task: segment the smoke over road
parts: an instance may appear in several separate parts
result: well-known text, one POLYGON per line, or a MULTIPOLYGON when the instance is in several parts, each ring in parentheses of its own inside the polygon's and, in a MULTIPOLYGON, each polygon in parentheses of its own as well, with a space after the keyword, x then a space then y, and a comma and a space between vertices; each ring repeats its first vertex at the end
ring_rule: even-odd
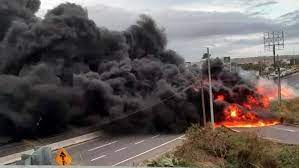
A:
POLYGON ((184 59, 173 51, 165 49, 167 41, 164 31, 158 27, 150 17, 142 15, 137 23, 122 32, 115 32, 102 28, 97 27, 95 23, 89 19, 87 11, 75 4, 68 3, 62 4, 48 12, 43 19, 37 17, 33 14, 38 10, 40 4, 39 0, 0 0, 0 13, 1 21, 0 48, 0 136, 24 137, 49 134, 61 131, 69 125, 92 124, 89 122, 99 122, 128 115, 137 111, 141 111, 132 120, 120 123, 119 128, 137 130, 160 130, 171 131, 177 128, 184 129, 192 122, 199 122, 199 112, 195 105, 187 99, 187 95, 179 90, 191 84, 192 74, 183 67, 184 59), (149 106, 154 107, 143 111, 143 109, 149 106), (167 102, 163 99, 171 97, 167 102))
MULTIPOLYGON (((47 135, 61 131, 69 125, 77 125, 100 123, 107 120, 112 120, 130 115, 126 120, 116 121, 113 127, 106 130, 119 132, 124 131, 181 131, 185 129, 192 123, 202 123, 200 94, 195 87, 187 89, 198 77, 199 69, 194 67, 188 68, 184 67, 184 59, 174 51, 166 49, 167 39, 163 29, 158 27, 150 17, 142 15, 136 24, 121 32, 110 31, 105 28, 97 27, 93 21, 89 19, 87 11, 80 6, 69 3, 62 4, 48 12, 43 19, 36 17, 35 12, 39 10, 40 0, 0 0, 0 20, 1 24, 0 33, 0 136, 10 136, 18 138, 47 135)), ((219 61, 215 60, 212 65, 213 78, 215 82, 213 87, 215 94, 224 94, 225 102, 215 100, 216 120, 223 120, 222 113, 226 103, 241 103, 245 101, 243 95, 250 95, 256 98, 262 98, 255 91, 254 84, 249 84, 237 74, 227 72, 219 61)), ((205 89, 205 98, 208 98, 207 89, 205 89)), ((206 75, 206 68, 202 70, 206 75)), ((208 111, 208 102, 206 107, 208 111)))

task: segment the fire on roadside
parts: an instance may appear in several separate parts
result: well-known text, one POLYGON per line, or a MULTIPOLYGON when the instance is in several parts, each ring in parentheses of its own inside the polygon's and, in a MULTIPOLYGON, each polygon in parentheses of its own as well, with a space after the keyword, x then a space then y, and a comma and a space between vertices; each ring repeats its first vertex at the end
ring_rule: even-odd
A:
MULTIPOLYGON (((241 109, 243 108, 236 104, 231 104, 225 108, 223 113, 225 118, 224 120, 215 124, 217 128, 218 127, 220 126, 233 127, 259 127, 275 125, 280 123, 281 122, 277 119, 263 119, 259 117, 252 111, 248 111, 241 109)), ((249 103, 248 105, 247 103, 248 107, 246 108, 250 107, 249 103)))
MULTIPOLYGON (((222 120, 215 123, 216 127, 220 126, 233 127, 261 127, 275 125, 279 124, 281 121, 277 117, 273 117, 273 112, 271 115, 270 106, 270 101, 277 99, 278 95, 277 85, 271 81, 265 80, 259 80, 253 94, 245 95, 245 101, 230 102, 226 102, 227 104, 223 110, 221 114, 223 115, 222 120)), ((283 99, 290 99, 296 97, 295 91, 290 87, 286 85, 282 85, 281 90, 281 95, 283 99)), ((220 95, 215 96, 215 101, 224 101, 230 97, 226 98, 227 95, 220 95)))
MULTIPOLYGON (((263 80, 259 80, 259 82, 257 84, 256 90, 258 94, 266 96, 270 99, 268 100, 273 100, 277 99, 278 91, 277 85, 275 84, 271 81, 263 80)), ((291 99, 296 97, 296 95, 294 89, 284 84, 282 84, 281 87, 281 95, 283 99, 291 99)))
MULTIPOLYGON (((277 117, 274 113, 270 111, 270 102, 277 99, 278 92, 277 85, 271 81, 265 79, 261 79, 257 81, 256 86, 252 88, 241 85, 234 86, 231 90, 223 87, 223 83, 218 81, 213 81, 213 87, 218 88, 213 91, 214 97, 214 103, 216 111, 214 111, 215 121, 215 126, 217 127, 221 126, 232 127, 261 127, 275 125, 281 123, 281 119, 277 117)), ((289 87, 288 85, 282 84, 281 90, 281 94, 283 99, 288 99, 295 98, 296 94, 293 88, 289 87)), ((199 85, 195 86, 197 92, 200 92, 199 85)), ((204 85, 208 85, 205 80, 204 85)))

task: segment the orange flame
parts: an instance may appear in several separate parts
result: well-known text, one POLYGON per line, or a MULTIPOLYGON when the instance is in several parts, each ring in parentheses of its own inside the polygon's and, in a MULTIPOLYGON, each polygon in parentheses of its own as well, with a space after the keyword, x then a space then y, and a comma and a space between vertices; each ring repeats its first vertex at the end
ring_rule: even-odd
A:
MULTIPOLYGON (((261 95, 267 96, 270 99, 268 100, 273 100, 277 99, 278 95, 278 89, 277 84, 276 84, 271 81, 263 80, 259 80, 258 85, 257 83, 256 91, 261 95)), ((281 94, 282 98, 287 99, 295 98, 296 96, 294 89, 286 85, 282 84, 281 87, 281 94)))
MULTIPOLYGON (((257 82, 256 91, 257 95, 250 95, 246 97, 246 101, 239 105, 235 104, 232 104, 226 107, 223 112, 224 117, 224 121, 217 123, 216 126, 223 125, 227 127, 260 127, 279 124, 280 123, 279 119, 268 119, 260 118, 254 111, 269 111, 270 104, 270 100, 274 100, 277 99, 278 92, 277 85, 271 81, 262 79, 257 82)), ((294 90, 286 85, 282 84, 281 90, 281 94, 282 98, 286 99, 295 98, 296 94, 294 90)), ((218 96, 216 100, 220 100, 220 97, 218 96)))
MULTIPOLYGON (((229 127, 261 127, 266 126, 275 125, 280 123, 280 121, 276 119, 271 119, 267 120, 258 118, 258 117, 253 111, 245 112, 238 106, 239 105, 233 104, 228 106, 224 109, 224 112, 225 120, 219 123, 215 124, 217 128, 218 127, 224 125, 224 126, 229 127)), ((250 97, 249 100, 252 100, 250 97)))
POLYGON ((216 101, 224 101, 225 99, 224 95, 217 95, 215 98, 216 101))
POLYGON ((269 108, 270 106, 270 101, 268 97, 264 96, 262 96, 262 106, 265 108, 269 108))
POLYGON ((276 120, 258 120, 254 122, 235 121, 224 121, 220 123, 215 124, 215 127, 219 127, 223 126, 231 128, 249 128, 260 127, 271 126, 275 125, 280 124, 280 121, 276 120))
MULTIPOLYGON (((277 95, 278 91, 277 86, 278 85, 269 80, 261 79, 257 82, 254 92, 256 93, 244 93, 250 95, 244 95, 245 101, 241 94, 232 95, 229 93, 219 91, 218 93, 215 93, 214 98, 215 103, 218 103, 226 106, 222 112, 218 119, 222 117, 222 121, 216 122, 215 126, 219 126, 223 125, 227 127, 260 127, 274 125, 279 124, 281 121, 274 116, 270 114, 269 117, 271 118, 265 118, 269 112, 270 102, 272 100, 277 99, 277 95), (233 97, 227 97, 231 95, 233 97), (236 103, 234 104, 228 104, 230 103, 236 103)), ((282 84, 281 92, 284 99, 289 98, 295 98, 296 94, 294 90, 286 85, 282 84)), ((195 91, 199 92, 199 85, 195 85, 194 88, 195 91)), ((208 85, 207 81, 204 81, 204 85, 208 85)), ((214 81, 214 85, 217 85, 217 81, 214 81)))

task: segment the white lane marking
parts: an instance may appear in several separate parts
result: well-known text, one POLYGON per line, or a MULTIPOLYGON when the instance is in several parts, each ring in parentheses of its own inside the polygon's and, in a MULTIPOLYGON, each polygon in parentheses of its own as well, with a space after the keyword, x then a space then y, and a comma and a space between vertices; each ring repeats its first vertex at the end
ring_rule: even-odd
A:
POLYGON ((140 156, 152 151, 166 145, 175 141, 183 137, 184 137, 184 135, 179 137, 178 137, 172 140, 166 142, 160 145, 150 149, 146 151, 131 157, 117 163, 111 166, 114 166, 112 167, 117 166, 128 161, 140 156))
POLYGON ((122 147, 124 148, 121 148, 117 150, 113 151, 116 152, 117 152, 127 149, 127 147, 122 147))
POLYGON ((91 162, 92 162, 99 159, 106 157, 106 155, 102 155, 102 156, 92 159, 91 162))
POLYGON ((240 133, 241 131, 234 129, 230 129, 235 132, 240 133))
POLYGON ((285 131, 292 132, 297 132, 295 130, 287 129, 277 127, 271 126, 271 128, 272 128, 285 131))
POLYGON ((186 140, 187 139, 184 135, 183 137, 178 138, 181 140, 186 140))
POLYGON ((103 147, 108 146, 117 142, 119 141, 113 141, 113 142, 102 145, 88 150, 89 152, 99 149, 103 147))
POLYGON ((142 140, 140 141, 135 143, 135 145, 139 144, 144 142, 144 140, 142 140))
POLYGON ((156 135, 150 138, 153 139, 159 137, 161 135, 158 135, 160 134, 156 135))
POLYGON ((280 142, 281 140, 274 138, 267 137, 263 137, 263 139, 275 141, 280 142))

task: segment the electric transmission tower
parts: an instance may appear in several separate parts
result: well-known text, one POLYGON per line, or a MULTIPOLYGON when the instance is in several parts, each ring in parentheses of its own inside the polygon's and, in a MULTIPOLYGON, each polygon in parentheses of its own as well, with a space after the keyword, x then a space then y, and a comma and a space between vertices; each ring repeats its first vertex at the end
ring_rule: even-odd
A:
POLYGON ((276 65, 276 50, 280 50, 284 49, 284 32, 282 31, 280 32, 268 32, 264 33, 264 47, 265 51, 271 51, 272 49, 273 55, 273 62, 274 68, 276 65))
POLYGON ((272 49, 273 55, 273 61, 274 71, 275 73, 277 69, 278 75, 278 94, 279 104, 281 107, 281 90, 280 67, 280 62, 279 57, 280 56, 276 55, 276 50, 283 50, 285 45, 284 32, 282 31, 280 32, 270 32, 264 33, 264 47, 265 51, 271 51, 272 49), (278 61, 278 65, 277 63, 278 61))

